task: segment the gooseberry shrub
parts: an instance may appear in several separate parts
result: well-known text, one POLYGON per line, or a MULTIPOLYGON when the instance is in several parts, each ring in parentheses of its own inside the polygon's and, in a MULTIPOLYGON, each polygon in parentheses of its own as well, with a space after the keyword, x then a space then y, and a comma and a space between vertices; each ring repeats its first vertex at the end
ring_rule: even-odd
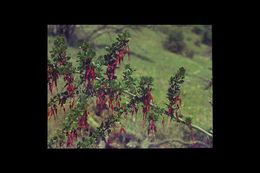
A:
POLYGON ((121 81, 116 75, 117 70, 127 56, 130 57, 131 52, 129 47, 130 33, 126 31, 117 35, 117 40, 110 46, 106 48, 107 53, 103 56, 96 57, 95 51, 85 42, 79 47, 80 49, 77 55, 77 64, 75 68, 70 61, 71 57, 67 55, 67 47, 63 37, 57 37, 48 59, 48 91, 50 98, 48 102, 48 119, 55 118, 58 113, 58 109, 62 110, 65 116, 61 126, 59 127, 54 136, 48 139, 48 148, 99 148, 99 144, 102 140, 105 144, 105 148, 111 148, 111 144, 114 140, 118 140, 122 142, 128 140, 128 133, 124 126, 120 123, 123 115, 127 116, 131 115, 134 120, 138 113, 143 114, 142 121, 142 127, 147 130, 147 135, 155 137, 158 130, 157 125, 162 118, 162 124, 165 124, 164 119, 168 116, 169 122, 174 119, 178 122, 187 125, 191 131, 192 135, 192 141, 195 141, 192 129, 193 129, 191 118, 187 116, 184 121, 180 112, 181 104, 181 85, 184 81, 185 75, 185 69, 181 66, 176 74, 170 78, 168 92, 167 91, 168 104, 164 107, 160 107, 154 103, 153 88, 153 77, 143 76, 139 78, 133 77, 134 69, 128 64, 125 65, 121 81), (91 116, 96 116, 102 118, 101 123, 93 127, 89 121, 91 116), (61 89, 57 87, 58 80, 63 80, 66 84, 61 89), (88 105, 94 100, 95 111, 88 110, 88 105), (127 100, 122 103, 122 99, 127 100))

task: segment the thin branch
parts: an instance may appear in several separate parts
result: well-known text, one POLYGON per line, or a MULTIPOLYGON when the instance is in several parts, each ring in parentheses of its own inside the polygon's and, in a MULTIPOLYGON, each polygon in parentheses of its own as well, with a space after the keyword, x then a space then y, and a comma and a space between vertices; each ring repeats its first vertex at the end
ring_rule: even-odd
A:
POLYGON ((184 145, 188 145, 199 144, 203 145, 207 147, 211 147, 209 145, 200 141, 189 142, 183 141, 179 139, 169 139, 171 140, 166 140, 161 142, 157 144, 152 144, 149 146, 155 146, 162 145, 168 143, 176 142, 180 143, 184 145))

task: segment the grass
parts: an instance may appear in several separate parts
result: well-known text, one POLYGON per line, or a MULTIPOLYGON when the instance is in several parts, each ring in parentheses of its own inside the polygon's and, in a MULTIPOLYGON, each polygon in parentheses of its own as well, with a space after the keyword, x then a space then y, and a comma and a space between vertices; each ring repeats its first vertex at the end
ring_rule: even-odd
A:
MULTIPOLYGON (((191 28, 187 27, 183 29, 187 46, 191 49, 195 51, 195 55, 193 59, 187 58, 164 49, 163 43, 167 37, 165 33, 144 27, 140 30, 134 30, 129 28, 131 35, 130 48, 132 53, 130 58, 126 58, 117 73, 119 77, 122 72, 124 65, 128 63, 137 71, 133 75, 137 77, 144 76, 152 76, 154 79, 154 86, 153 93, 155 102, 160 106, 164 106, 167 102, 166 95, 170 76, 174 75, 179 68, 183 66, 186 70, 186 74, 185 81, 182 87, 182 93, 183 105, 181 110, 184 116, 189 116, 193 118, 194 124, 198 125, 205 129, 209 129, 212 128, 212 107, 209 102, 212 97, 212 89, 204 90, 204 89, 207 84, 205 80, 208 80, 212 78, 212 72, 210 69, 212 66, 212 60, 208 57, 201 56, 203 53, 209 49, 206 45, 202 45, 199 47, 193 43, 201 37, 191 32, 191 28)), ((111 45, 115 39, 116 35, 112 33, 109 34, 104 34, 98 37, 94 42, 98 45, 111 45)), ((126 130, 136 134, 136 131, 140 131, 140 133, 144 133, 142 128, 136 123, 129 123, 132 121, 129 121, 126 130)), ((76 57, 78 49, 69 47, 68 50, 68 56, 76 57)), ((48 47, 51 48, 53 44, 54 37, 48 37, 48 47)), ((104 48, 97 48, 97 56, 105 54, 104 48)), ((167 134, 173 136, 177 136, 181 133, 175 133, 174 128, 167 134)), ((81 30, 81 35, 90 29, 81 30)), ((64 86, 64 82, 61 80, 58 85, 64 86)), ((71 62, 76 63, 76 59, 72 58, 71 62)), ((50 123, 49 126, 57 126, 54 124, 50 123)), ((123 120, 122 124, 126 124, 126 120, 123 120)))

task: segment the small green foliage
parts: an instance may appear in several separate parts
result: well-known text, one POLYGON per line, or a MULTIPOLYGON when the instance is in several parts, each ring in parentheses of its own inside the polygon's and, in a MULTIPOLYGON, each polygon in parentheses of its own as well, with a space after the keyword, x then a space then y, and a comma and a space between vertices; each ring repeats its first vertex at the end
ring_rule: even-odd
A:
POLYGON ((148 114, 148 120, 152 120, 151 119, 155 121, 158 121, 160 116, 162 116, 163 115, 165 110, 164 109, 157 106, 153 106, 151 110, 148 114))
POLYGON ((169 86, 167 96, 168 99, 171 103, 180 93, 180 89, 181 85, 184 81, 185 75, 185 70, 182 66, 177 72, 176 75, 171 77, 169 82, 169 86))
POLYGON ((148 88, 151 88, 153 84, 153 78, 151 77, 141 76, 139 85, 140 91, 140 93, 146 93, 148 88))
POLYGON ((55 62, 57 62, 61 55, 65 53, 67 48, 67 46, 66 46, 64 37, 59 36, 54 42, 54 46, 52 50, 50 51, 51 55, 51 59, 55 62))
POLYGON ((188 125, 190 125, 192 122, 192 118, 190 117, 186 117, 185 119, 185 123, 188 125))
POLYGON ((132 76, 134 71, 137 71, 133 69, 132 68, 130 65, 131 64, 127 64, 126 63, 125 68, 123 72, 123 83, 125 88, 128 88, 128 91, 132 93, 137 93, 137 88, 136 90, 137 84, 137 80, 132 76))
POLYGON ((130 33, 126 30, 126 31, 120 34, 119 33, 116 39, 119 41, 129 41, 130 37, 130 33))

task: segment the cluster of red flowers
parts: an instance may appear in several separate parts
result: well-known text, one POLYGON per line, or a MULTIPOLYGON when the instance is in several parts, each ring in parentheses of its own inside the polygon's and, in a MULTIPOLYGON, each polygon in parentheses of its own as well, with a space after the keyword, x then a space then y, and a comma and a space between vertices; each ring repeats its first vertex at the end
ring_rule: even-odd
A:
POLYGON ((118 107, 119 109, 120 105, 120 94, 118 93, 115 94, 113 90, 111 89, 110 89, 108 94, 109 100, 108 99, 109 103, 109 109, 110 107, 113 113, 115 107, 118 107), (115 106, 114 103, 114 99, 115 101, 115 106))
POLYGON ((73 84, 74 78, 72 74, 66 74, 64 77, 64 79, 66 82, 65 88, 67 85, 66 91, 67 89, 68 95, 68 96, 62 99, 72 98, 71 99, 71 101, 69 107, 70 109, 73 108, 74 104, 74 92, 76 88, 75 87, 73 84))
POLYGON ((87 64, 85 76, 86 83, 89 83, 95 79, 94 68, 88 65, 87 64))
POLYGON ((151 109, 151 105, 150 103, 153 99, 153 97, 151 93, 151 88, 148 87, 147 91, 143 98, 143 105, 144 103, 143 107, 143 111, 144 119, 145 119, 147 114, 150 110, 151 109))
MULTIPOLYGON (((107 108, 106 105, 106 100, 107 102, 106 95, 107 94, 108 96, 108 103, 109 109, 110 107, 113 113, 115 107, 120 107, 120 94, 118 93, 113 93, 115 92, 111 89, 108 90, 108 93, 106 93, 105 94, 104 88, 101 88, 98 93, 98 97, 96 101, 97 112, 98 116, 103 110, 107 108), (115 104, 114 102, 115 100, 115 104)), ((123 47, 118 51, 116 51, 115 56, 116 58, 111 60, 111 58, 107 66, 107 70, 106 72, 109 80, 113 80, 116 79, 115 72, 116 68, 118 68, 118 65, 122 62, 124 58, 126 53, 128 52, 128 48, 123 47)), ((94 77, 93 69, 92 71, 90 68, 88 75, 89 73, 90 78, 93 79, 94 77)))
POLYGON ((124 60, 125 55, 129 50, 126 48, 122 48, 121 50, 117 51, 115 57, 116 55, 116 59, 109 62, 107 66, 107 73, 109 80, 117 79, 116 78, 115 73, 116 68, 118 68, 117 66, 123 62, 123 58, 124 60))
POLYGON ((73 146, 73 143, 74 139, 78 138, 77 137, 77 133, 75 129, 71 131, 72 132, 67 133, 67 142, 66 143, 67 147, 73 146))
MULTIPOLYGON (((64 88, 67 86, 66 91, 67 89, 68 95, 69 96, 66 96, 64 95, 59 98, 59 103, 57 104, 62 106, 65 113, 65 107, 63 106, 68 98, 71 97, 73 98, 73 96, 75 88, 72 83, 73 83, 74 78, 73 78, 72 74, 65 74, 64 77, 65 82, 66 80, 66 84, 64 88)), ((59 77, 60 74, 59 73, 53 66, 49 65, 48 66, 48 79, 49 89, 52 95, 53 87, 54 85, 57 89, 57 81, 59 77)), ((58 59, 57 66, 62 66, 66 65, 67 62, 66 57, 66 52, 65 52, 58 54, 58 59)), ((56 105, 54 105, 50 107, 48 113, 49 116, 56 115, 57 115, 57 109, 56 105)), ((71 109, 74 105, 74 98, 70 105, 70 107, 71 109)))
POLYGON ((70 103, 69 108, 72 109, 74 105, 75 101, 74 103, 74 92, 76 88, 74 87, 73 83, 74 79, 72 75, 70 74, 65 74, 64 77, 65 82, 66 80, 66 84, 64 88, 67 86, 66 90, 68 93, 68 95, 64 95, 64 94, 60 96, 59 100, 58 105, 60 105, 60 107, 62 107, 64 112, 66 111, 64 105, 65 104, 67 99, 70 98, 72 98, 70 103))
POLYGON ((89 113, 86 111, 85 111, 82 117, 79 118, 78 123, 78 129, 88 129, 89 125, 87 121, 87 118, 89 113))
POLYGON ((122 64, 120 63, 123 62, 124 57, 127 52, 127 49, 126 48, 122 48, 119 52, 116 52, 116 62, 117 60, 118 64, 122 64))
MULTIPOLYGON (((59 72, 53 68, 53 66, 48 65, 48 78, 49 90, 51 93, 52 94, 53 87, 55 84, 56 89, 57 87, 57 81, 59 77, 59 72)), ((58 63, 57 61, 57 66, 63 66, 67 63, 66 58, 66 52, 62 52, 64 53, 59 54, 58 63)))
POLYGON ((117 69, 117 62, 115 61, 113 61, 113 63, 107 65, 107 73, 109 80, 111 80, 116 79, 115 72, 116 67, 117 69))
POLYGON ((67 89, 68 95, 69 97, 73 97, 75 88, 73 84, 69 83, 71 84, 68 84, 67 89))
MULTIPOLYGON (((181 103, 181 99, 179 95, 176 97, 175 98, 175 99, 171 101, 169 106, 168 107, 167 115, 171 117, 173 117, 174 112, 173 105, 177 104, 176 105, 178 110, 181 103)), ((178 114, 176 114, 176 118, 178 119, 179 118, 178 114)))
POLYGON ((53 87, 55 84, 56 89, 57 87, 57 81, 59 77, 59 75, 58 71, 53 69, 53 67, 48 65, 48 80, 49 90, 51 93, 52 94, 53 87))

